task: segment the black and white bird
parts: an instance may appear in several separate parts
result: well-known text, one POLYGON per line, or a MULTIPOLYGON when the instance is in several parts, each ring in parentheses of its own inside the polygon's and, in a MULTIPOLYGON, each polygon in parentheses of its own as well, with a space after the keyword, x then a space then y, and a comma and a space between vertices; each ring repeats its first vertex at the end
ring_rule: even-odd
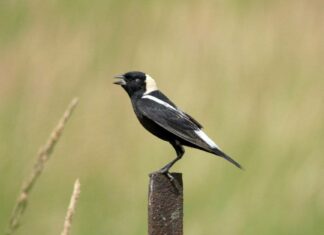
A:
POLYGON ((176 151, 177 157, 162 168, 157 172, 164 173, 168 173, 170 168, 182 157, 185 151, 183 146, 187 146, 202 150, 224 158, 239 168, 242 168, 240 164, 224 153, 216 143, 206 135, 202 129, 202 125, 189 115, 181 110, 158 89, 155 80, 147 74, 137 71, 133 71, 120 75, 114 77, 118 79, 114 84, 121 85, 130 97, 133 108, 136 115, 141 124, 150 132, 161 139, 169 142, 176 151))

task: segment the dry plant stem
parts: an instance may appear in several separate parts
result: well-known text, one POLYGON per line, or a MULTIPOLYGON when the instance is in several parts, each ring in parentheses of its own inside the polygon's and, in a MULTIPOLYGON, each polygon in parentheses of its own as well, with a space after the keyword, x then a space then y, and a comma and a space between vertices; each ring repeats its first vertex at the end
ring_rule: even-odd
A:
POLYGON ((76 206, 80 193, 80 184, 79 179, 77 179, 74 184, 74 188, 73 191, 67 211, 64 223, 63 229, 61 233, 61 235, 68 235, 71 227, 72 223, 73 216, 75 212, 76 206))
POLYGON ((64 127, 66 123, 70 117, 78 102, 78 98, 74 98, 64 113, 62 118, 60 120, 57 125, 52 132, 46 144, 42 147, 40 149, 37 156, 37 159, 32 172, 28 179, 24 183, 22 187, 15 206, 10 219, 9 226, 7 233, 9 235, 15 231, 19 225, 20 218, 26 208, 29 194, 34 185, 41 174, 44 168, 46 162, 48 161, 53 150, 63 131, 64 127))

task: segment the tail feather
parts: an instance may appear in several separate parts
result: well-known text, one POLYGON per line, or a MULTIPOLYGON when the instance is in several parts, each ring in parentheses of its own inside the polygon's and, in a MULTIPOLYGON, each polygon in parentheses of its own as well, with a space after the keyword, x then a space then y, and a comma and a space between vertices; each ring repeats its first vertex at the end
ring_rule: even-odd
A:
POLYGON ((229 156, 225 154, 225 153, 220 150, 216 148, 215 147, 212 151, 214 154, 223 158, 230 162, 237 167, 243 170, 243 167, 237 162, 229 156))

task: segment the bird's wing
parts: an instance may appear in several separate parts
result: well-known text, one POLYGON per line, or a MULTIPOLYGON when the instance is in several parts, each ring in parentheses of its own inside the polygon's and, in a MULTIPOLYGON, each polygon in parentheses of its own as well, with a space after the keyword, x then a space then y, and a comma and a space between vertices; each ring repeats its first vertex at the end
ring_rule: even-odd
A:
POLYGON ((190 115, 186 113, 183 112, 187 117, 201 129, 204 127, 196 120, 190 115))
POLYGON ((160 91, 158 90, 156 90, 152 92, 148 95, 151 96, 152 98, 152 96, 160 100, 162 100, 167 103, 173 107, 178 109, 181 113, 187 116, 187 118, 188 118, 194 123, 199 127, 197 128, 203 128, 203 126, 191 116, 188 114, 184 112, 177 108, 175 104, 166 96, 160 91))
POLYGON ((164 101, 152 96, 144 96, 138 100, 136 106, 138 110, 143 115, 163 128, 182 139, 192 144, 200 147, 209 151, 211 148, 218 147, 213 141, 209 139, 207 135, 202 132, 200 124, 187 114, 165 102, 164 101))
POLYGON ((149 95, 145 95, 137 101, 136 108, 138 113, 144 116, 157 124, 161 127, 175 135, 181 139, 185 140, 191 144, 214 154, 222 157, 229 161, 237 167, 242 169, 241 165, 222 151, 217 144, 212 141, 201 129, 201 125, 191 117, 187 114, 176 108, 176 106, 155 97, 149 95))

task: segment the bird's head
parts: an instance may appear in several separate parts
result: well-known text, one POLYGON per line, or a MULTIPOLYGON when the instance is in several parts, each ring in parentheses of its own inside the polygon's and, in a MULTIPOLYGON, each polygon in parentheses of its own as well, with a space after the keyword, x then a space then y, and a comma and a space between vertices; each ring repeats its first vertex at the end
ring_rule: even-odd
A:
POLYGON ((126 91, 129 95, 131 97, 135 94, 141 95, 150 93, 151 92, 155 90, 157 90, 157 86, 155 80, 149 76, 149 75, 142 72, 136 71, 131 71, 133 72, 128 72, 124 74, 115 76, 114 78, 119 79, 113 83, 119 85, 121 85, 126 91))

